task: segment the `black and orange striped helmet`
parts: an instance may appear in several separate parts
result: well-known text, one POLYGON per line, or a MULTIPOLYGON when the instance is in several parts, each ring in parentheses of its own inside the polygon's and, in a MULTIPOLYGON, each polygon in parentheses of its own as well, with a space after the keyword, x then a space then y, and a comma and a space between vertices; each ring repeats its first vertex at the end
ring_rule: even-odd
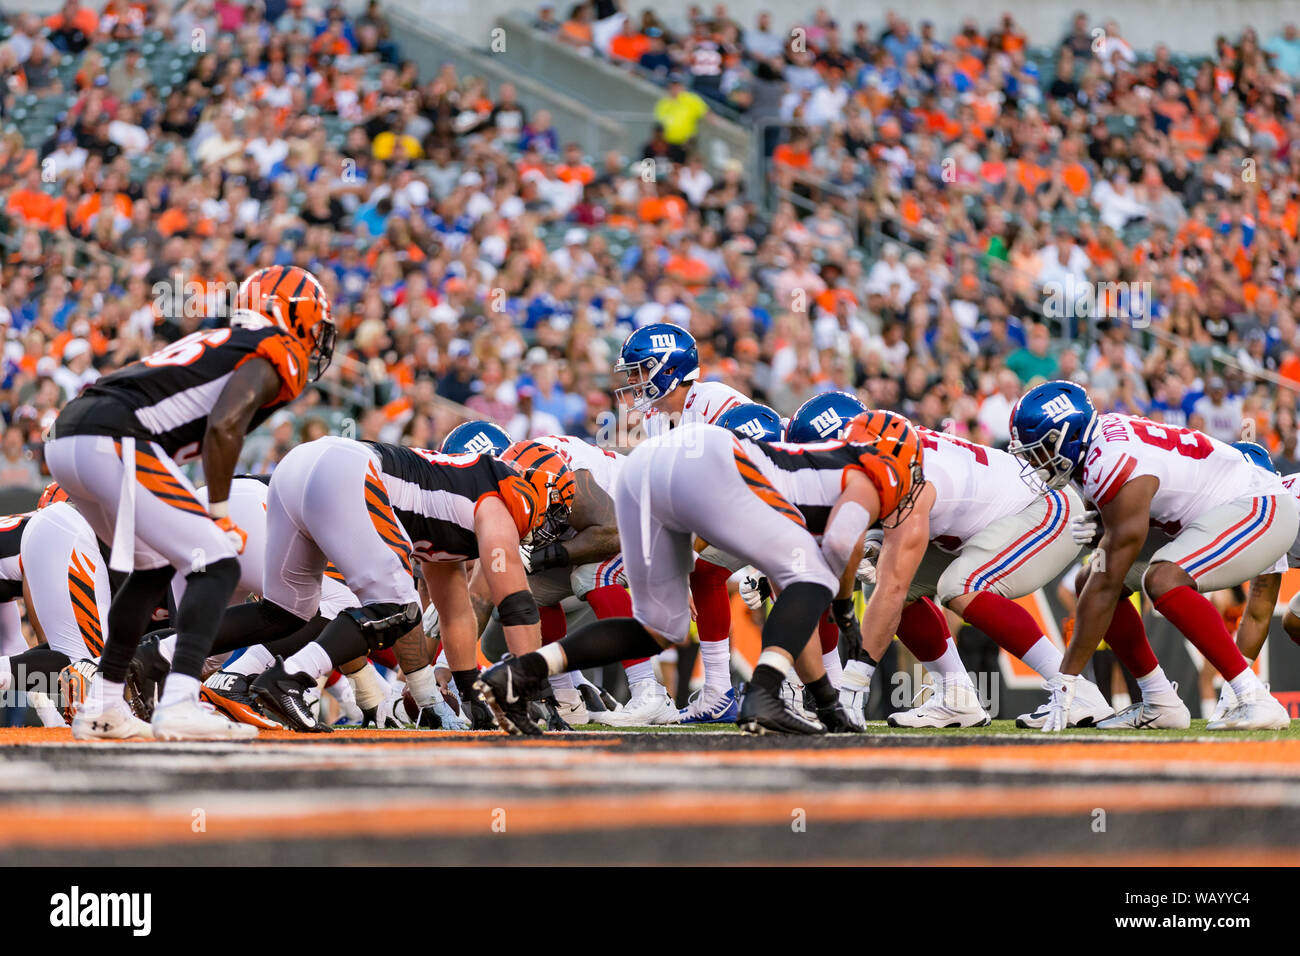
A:
POLYGON ((922 441, 918 432, 904 416, 887 410, 877 409, 859 414, 850 421, 844 433, 846 442, 873 445, 877 452, 895 463, 900 483, 898 504, 891 516, 882 516, 881 525, 887 528, 895 527, 907 517, 925 483, 923 468, 924 454, 922 441))
POLYGON ((58 483, 52 481, 45 488, 38 502, 37 510, 42 509, 54 503, 69 500, 69 496, 61 487, 58 483))
POLYGON ((532 439, 513 443, 500 457, 518 471, 525 481, 536 490, 543 512, 534 526, 534 532, 541 531, 545 537, 553 537, 566 526, 575 495, 575 483, 573 474, 563 456, 553 448, 532 439))
POLYGON ((319 280, 310 272, 297 266, 277 266, 260 269, 252 273, 241 283, 235 305, 237 310, 258 315, 288 332, 307 347, 309 355, 310 380, 317 380, 330 363, 334 348, 336 331, 329 299, 319 280))

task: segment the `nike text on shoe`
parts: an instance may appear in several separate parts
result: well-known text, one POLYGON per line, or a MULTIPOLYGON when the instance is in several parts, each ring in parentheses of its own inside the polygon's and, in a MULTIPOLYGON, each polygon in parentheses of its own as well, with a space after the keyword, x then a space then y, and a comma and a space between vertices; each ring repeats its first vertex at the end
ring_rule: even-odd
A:
POLYGON ((220 740, 243 741, 256 738, 259 732, 257 727, 246 723, 234 722, 210 705, 194 699, 155 708, 152 725, 154 737, 161 740, 220 740))
POLYGON ((751 683, 746 686, 742 695, 736 723, 742 731, 754 734, 776 733, 798 735, 821 735, 827 732, 827 727, 815 718, 811 718, 783 701, 778 695, 751 683))
POLYGON ((292 730, 313 733, 330 733, 332 728, 315 717, 306 699, 307 691, 315 689, 315 680, 305 674, 298 673, 290 674, 285 669, 283 659, 276 657, 275 662, 253 681, 250 689, 254 697, 266 712, 292 730))
MULTIPOLYGON (((1096 685, 1082 678, 1078 678, 1075 683, 1074 697, 1070 709, 1068 727, 1086 727, 1095 726, 1098 722, 1111 716, 1114 712, 1112 707, 1107 703, 1096 685)), ((1045 704, 1029 714, 1020 715, 1016 720, 1016 727, 1023 728, 1041 729, 1047 720, 1049 704, 1045 704)), ((1051 693, 1055 686, 1056 678, 1042 685, 1051 693)))
POLYGON ((499 725, 510 734, 538 736, 544 732, 529 713, 528 703, 530 694, 540 690, 542 681, 529 679, 516 659, 507 656, 505 660, 483 672, 474 685, 494 714, 499 725))
POLYGON ((200 689, 200 697, 231 719, 263 729, 283 729, 280 724, 262 714, 249 689, 249 682, 246 676, 226 671, 218 671, 209 676, 200 689))
POLYGON ((137 718, 123 698, 98 704, 87 698, 74 716, 71 725, 72 737, 79 740, 108 739, 153 739, 154 733, 149 724, 137 718))

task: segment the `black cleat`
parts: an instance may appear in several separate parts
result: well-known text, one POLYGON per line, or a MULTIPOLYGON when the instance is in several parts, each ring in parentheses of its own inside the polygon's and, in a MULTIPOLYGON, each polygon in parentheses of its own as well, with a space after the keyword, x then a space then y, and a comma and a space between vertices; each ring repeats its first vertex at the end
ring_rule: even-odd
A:
POLYGON ((290 674, 285 669, 283 660, 277 656, 274 663, 255 680, 249 689, 265 711, 289 728, 299 732, 316 733, 328 733, 333 731, 330 726, 316 719, 305 700, 305 693, 315 687, 316 681, 305 674, 290 674))
POLYGON ((777 733, 800 735, 819 735, 827 732, 826 726, 818 720, 811 720, 786 705, 777 694, 750 683, 744 687, 736 723, 742 731, 755 734, 777 733))
POLYGON ((617 703, 611 695, 601 687, 592 684, 584 683, 577 688, 589 713, 596 713, 617 710, 617 703))
POLYGON ((849 716, 837 700, 824 707, 817 708, 815 712, 818 718, 824 725, 827 733, 864 733, 863 729, 853 724, 849 716))
POLYGON ((151 720, 161 685, 170 671, 170 664, 160 651, 157 638, 148 638, 141 641, 129 665, 126 683, 126 698, 136 716, 145 721, 151 720))
POLYGON ((264 729, 282 729, 281 725, 264 715, 250 692, 248 677, 226 671, 217 671, 208 677, 200 687, 201 697, 232 720, 252 725, 264 729))
POLYGON ((530 701, 529 706, 529 715, 537 722, 541 723, 548 731, 572 731, 572 727, 560 714, 558 710, 558 702, 552 695, 541 699, 530 701))
POLYGON ((545 680, 530 678, 525 674, 517 659, 508 656, 498 664, 483 672, 474 685, 494 714, 500 727, 511 734, 533 736, 540 736, 544 732, 529 714, 529 699, 543 688, 545 680))
POLYGON ((482 698, 477 693, 470 698, 462 701, 462 711, 471 724, 470 729, 475 731, 486 730, 496 730, 500 729, 492 710, 482 698))

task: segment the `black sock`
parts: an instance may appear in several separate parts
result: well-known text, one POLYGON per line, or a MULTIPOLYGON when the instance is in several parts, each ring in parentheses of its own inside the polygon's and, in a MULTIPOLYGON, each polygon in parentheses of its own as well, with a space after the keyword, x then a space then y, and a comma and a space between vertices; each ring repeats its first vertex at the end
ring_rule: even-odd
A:
POLYGON ((584 670, 632 658, 652 657, 664 650, 645 627, 633 618, 608 618, 590 623, 578 629, 558 642, 565 653, 568 670, 584 670))
POLYGON ((105 680, 117 683, 125 683, 130 662, 134 655, 140 639, 150 625, 153 612, 165 599, 175 569, 168 567, 136 571, 130 574, 112 600, 108 616, 108 633, 101 659, 101 671, 105 680))
POLYGON ((751 677, 750 683, 774 694, 778 694, 781 686, 785 679, 785 675, 775 668, 765 664, 761 664, 755 667, 751 677))
POLYGON ((237 559, 232 557, 219 560, 201 570, 187 576, 187 586, 176 615, 177 641, 170 672, 199 679, 203 665, 209 655, 225 609, 238 583, 240 571, 237 559))
POLYGON ((452 676, 461 700, 471 700, 477 698, 477 693, 474 689, 474 684, 480 675, 476 667, 452 672, 452 676))
POLYGON ((820 678, 805 685, 811 693, 818 708, 827 707, 838 703, 838 692, 829 680, 828 676, 824 674, 820 678))
POLYGON ((263 600, 244 603, 226 609, 212 645, 212 654, 228 653, 242 648, 264 645, 293 634, 307 622, 272 602, 263 600))
POLYGON ((811 582, 801 581, 789 586, 779 594, 765 623, 761 635, 763 648, 775 647, 786 651, 793 659, 797 659, 810 638, 815 633, 820 618, 830 604, 833 594, 826 586, 811 582))
POLYGON ((332 666, 337 667, 358 657, 367 656, 370 651, 370 646, 358 622, 349 614, 343 613, 328 623, 322 631, 316 642, 328 653, 332 666))

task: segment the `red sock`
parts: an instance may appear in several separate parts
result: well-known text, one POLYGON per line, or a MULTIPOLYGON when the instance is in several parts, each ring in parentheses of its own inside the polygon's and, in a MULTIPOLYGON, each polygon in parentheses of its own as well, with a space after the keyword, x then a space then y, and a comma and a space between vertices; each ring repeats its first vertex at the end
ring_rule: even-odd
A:
POLYGON ((1183 585, 1174 588, 1155 601, 1155 608, 1182 633, 1226 680, 1231 680, 1242 673, 1249 666, 1233 641, 1221 616, 1208 599, 1189 586, 1183 585))
POLYGON ((937 660, 946 652, 950 633, 943 612, 927 597, 913 602, 903 609, 897 633, 898 638, 919 661, 926 662, 937 660))
POLYGON ((586 595, 585 599, 592 609, 598 619, 633 616, 632 604, 630 594, 625 588, 615 585, 609 585, 604 587, 594 589, 586 595))
POLYGON ((333 686, 342 676, 340 672, 336 669, 331 672, 326 681, 325 686, 328 687, 333 686))
POLYGON ((728 638, 731 624, 730 600, 725 584, 731 573, 727 569, 707 561, 697 560, 696 565, 690 576, 690 588, 697 612, 696 625, 700 643, 724 641, 728 638))
POLYGON ((562 607, 557 605, 539 606, 541 635, 543 645, 548 645, 565 637, 567 632, 567 619, 562 607))
POLYGON ((1146 636, 1141 614, 1127 596, 1118 602, 1109 627, 1103 639, 1134 677, 1143 677, 1150 673, 1159 665, 1146 636))
POLYGON ((820 641, 821 651, 823 655, 837 649, 839 644, 839 628, 831 617, 829 610, 823 613, 818 625, 818 634, 820 641))
POLYGON ((963 619, 986 634, 1002 648, 1017 658, 1021 658, 1044 636, 1042 630, 1027 610, 1010 599, 995 593, 983 591, 976 593, 963 613, 963 619))
POLYGON ((398 669, 397 659, 392 648, 387 648, 380 650, 371 652, 369 655, 370 660, 376 664, 383 666, 391 670, 398 669))

